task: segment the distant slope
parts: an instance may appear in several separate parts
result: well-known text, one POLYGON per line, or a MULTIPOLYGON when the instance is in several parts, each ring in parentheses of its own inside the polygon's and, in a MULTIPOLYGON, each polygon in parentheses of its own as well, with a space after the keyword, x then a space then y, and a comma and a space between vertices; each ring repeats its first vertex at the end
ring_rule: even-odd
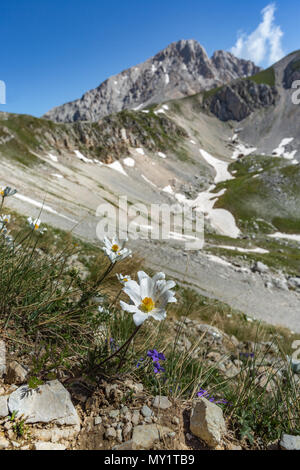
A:
POLYGON ((182 40, 173 43, 145 62, 108 79, 95 89, 84 94, 82 98, 55 108, 45 114, 45 118, 60 122, 87 121, 96 121, 101 117, 127 109, 141 109, 149 104, 158 103, 191 95, 238 78, 252 75, 258 72, 259 68, 250 61, 236 58, 228 52, 220 51, 215 52, 211 60, 207 55, 203 47, 196 40, 182 40))

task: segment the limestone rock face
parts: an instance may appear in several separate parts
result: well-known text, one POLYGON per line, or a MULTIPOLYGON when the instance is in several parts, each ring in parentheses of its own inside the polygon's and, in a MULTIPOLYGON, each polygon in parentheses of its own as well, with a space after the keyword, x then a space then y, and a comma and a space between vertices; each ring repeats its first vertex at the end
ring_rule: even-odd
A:
POLYGON ((69 392, 67 391, 59 381, 55 380, 47 383, 35 389, 29 389, 27 385, 19 388, 9 396, 8 402, 8 406, 10 413, 17 411, 19 415, 23 415, 26 419, 26 423, 35 423, 39 422, 44 423, 54 422, 61 425, 80 425, 80 420, 75 408, 72 403, 69 392))
POLYGON ((275 105, 278 92, 275 87, 272 87, 266 84, 258 84, 250 80, 241 80, 225 86, 216 92, 209 100, 207 105, 212 113, 216 115, 220 120, 225 121, 232 120, 241 121, 250 115, 254 111, 257 109, 270 106, 275 105))
POLYGON ((284 76, 283 83, 285 87, 285 88, 289 89, 291 88, 294 81, 300 80, 300 52, 287 66, 284 72, 284 76))
POLYGON ((141 109, 148 105, 195 94, 201 91, 212 88, 238 78, 255 74, 260 70, 252 62, 236 58, 230 52, 218 51, 210 59, 202 46, 196 40, 181 40, 172 44, 145 62, 122 72, 115 76, 111 77, 96 88, 84 94, 82 98, 55 108, 46 113, 44 117, 57 122, 92 121, 96 121, 105 116, 127 109, 141 109))
POLYGON ((197 402, 192 410, 190 422, 190 429, 192 433, 203 441, 210 447, 214 448, 220 444, 224 435, 226 432, 226 426, 223 415, 222 409, 213 403, 202 397, 201 401, 197 402))

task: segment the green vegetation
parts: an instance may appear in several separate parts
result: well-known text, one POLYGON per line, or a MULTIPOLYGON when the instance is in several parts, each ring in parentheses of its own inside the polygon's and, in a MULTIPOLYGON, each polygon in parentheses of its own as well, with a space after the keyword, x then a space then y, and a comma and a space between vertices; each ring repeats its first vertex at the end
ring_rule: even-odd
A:
POLYGON ((215 207, 223 207, 229 210, 236 217, 241 228, 247 231, 253 231, 253 225, 257 219, 262 219, 268 224, 272 224, 275 229, 288 232, 299 233, 300 212, 296 201, 300 201, 300 192, 298 183, 300 172, 298 166, 288 164, 283 160, 275 158, 262 156, 249 156, 241 159, 230 165, 230 171, 237 171, 234 180, 228 181, 218 186, 217 190, 224 188, 228 190, 219 200, 215 207))
POLYGON ((270 68, 263 70, 255 75, 248 78, 247 79, 252 81, 258 84, 265 84, 274 87, 276 82, 275 81, 275 72, 273 67, 270 67, 270 68))

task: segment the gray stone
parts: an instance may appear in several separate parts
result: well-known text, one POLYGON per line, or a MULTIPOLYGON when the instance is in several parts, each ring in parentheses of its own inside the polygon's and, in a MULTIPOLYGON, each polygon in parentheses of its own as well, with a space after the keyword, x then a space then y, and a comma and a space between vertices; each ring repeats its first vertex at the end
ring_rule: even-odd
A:
POLYGON ((74 439, 79 434, 80 430, 80 426, 77 425, 75 426, 58 427, 56 426, 50 429, 32 429, 30 433, 32 438, 34 438, 40 441, 50 442, 56 443, 63 440, 66 441, 70 441, 74 439))
POLYGON ((172 404, 168 399, 166 396, 156 396, 154 399, 152 404, 154 408, 165 410, 171 407, 172 405, 172 404))
POLYGON ((192 433, 206 443, 210 447, 215 447, 221 443, 222 439, 226 432, 226 426, 223 414, 222 409, 213 403, 204 398, 196 403, 192 410, 190 422, 190 429, 192 433))
POLYGON ((6 351, 5 342, 2 340, 0 340, 0 379, 6 372, 6 351))
POLYGON ((56 444, 48 442, 35 442, 34 445, 34 449, 37 451, 50 451, 48 450, 57 451, 61 451, 66 450, 66 447, 64 445, 60 444, 56 444))
POLYGON ((300 288, 300 277, 295 277, 293 278, 289 278, 288 282, 291 287, 294 288, 300 288))
POLYGON ((79 425, 80 421, 79 417, 68 392, 59 381, 55 380, 38 387, 35 389, 30 389, 27 385, 19 388, 9 396, 8 405, 10 413, 17 411, 19 415, 23 415, 25 418, 27 423, 34 423, 41 422, 45 423, 54 422, 61 425, 79 425))
POLYGON ((290 450, 288 451, 296 450, 300 451, 300 436, 294 436, 286 434, 284 434, 280 442, 280 446, 282 450, 290 450))
POLYGON ((98 416, 99 417, 95 417, 94 420, 94 425, 97 425, 95 426, 102 424, 102 418, 98 416))
POLYGON ((133 434, 132 438, 133 444, 137 450, 147 450, 151 449, 154 444, 159 441, 165 436, 169 434, 172 430, 166 427, 154 424, 149 425, 141 425, 134 427, 133 434))
POLYGON ((131 440, 129 441, 127 441, 119 445, 114 446, 112 449, 113 450, 125 451, 128 450, 136 450, 136 448, 133 441, 131 440))
POLYGON ((4 418, 4 417, 8 416, 9 412, 8 407, 8 401, 9 395, 5 395, 7 396, 0 396, 0 418, 4 418))
POLYGON ((139 411, 138 410, 134 410, 132 416, 132 420, 131 420, 133 424, 134 425, 138 425, 140 421, 141 416, 140 415, 139 411))
POLYGON ((147 417, 151 417, 153 415, 153 411, 146 405, 144 405, 141 410, 141 414, 146 418, 147 417))
POLYGON ((131 436, 132 429, 133 427, 131 422, 128 422, 124 427, 123 431, 123 435, 124 439, 130 440, 129 439, 131 436))
POLYGON ((0 436, 0 450, 4 450, 8 448, 9 446, 10 445, 8 440, 3 437, 0 436))
POLYGON ((261 273, 261 274, 266 273, 269 271, 268 265, 267 267, 264 263, 263 263, 259 261, 255 264, 254 269, 254 271, 261 273))
POLYGON ((113 410, 109 412, 109 417, 113 419, 114 419, 118 418, 120 414, 119 410, 113 410))
POLYGON ((6 382, 9 384, 18 384, 16 385, 24 384, 26 381, 28 373, 26 369, 20 364, 16 361, 12 361, 8 366, 6 376, 6 382))
POLYGON ((110 427, 106 430, 105 435, 106 439, 111 440, 116 438, 117 437, 117 433, 115 429, 112 427, 110 427))
POLYGON ((122 443, 123 439, 122 433, 122 429, 117 429, 116 434, 117 441, 120 443, 122 443))
POLYGON ((214 340, 219 342, 223 340, 226 336, 224 332, 223 332, 217 328, 211 325, 203 324, 198 324, 196 327, 197 331, 201 333, 205 333, 206 336, 210 337, 214 340))

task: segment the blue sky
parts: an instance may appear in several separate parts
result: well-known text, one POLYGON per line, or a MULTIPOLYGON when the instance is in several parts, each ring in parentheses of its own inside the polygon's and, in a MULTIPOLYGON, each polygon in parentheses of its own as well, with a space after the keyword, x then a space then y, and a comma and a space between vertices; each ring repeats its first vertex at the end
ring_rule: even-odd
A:
POLYGON ((6 83, 6 105, 0 105, 0 111, 32 114, 38 116, 55 106, 80 97, 86 91, 97 86, 108 77, 147 59, 172 42, 181 39, 197 39, 205 48, 210 56, 216 49, 231 50, 241 56, 255 58, 265 67, 275 58, 300 48, 299 34, 300 0, 277 0, 274 5, 267 0, 238 1, 234 0, 215 0, 211 2, 199 0, 126 0, 115 0, 111 2, 99 0, 2 0, 0 10, 0 34, 1 46, 0 79, 6 83))

